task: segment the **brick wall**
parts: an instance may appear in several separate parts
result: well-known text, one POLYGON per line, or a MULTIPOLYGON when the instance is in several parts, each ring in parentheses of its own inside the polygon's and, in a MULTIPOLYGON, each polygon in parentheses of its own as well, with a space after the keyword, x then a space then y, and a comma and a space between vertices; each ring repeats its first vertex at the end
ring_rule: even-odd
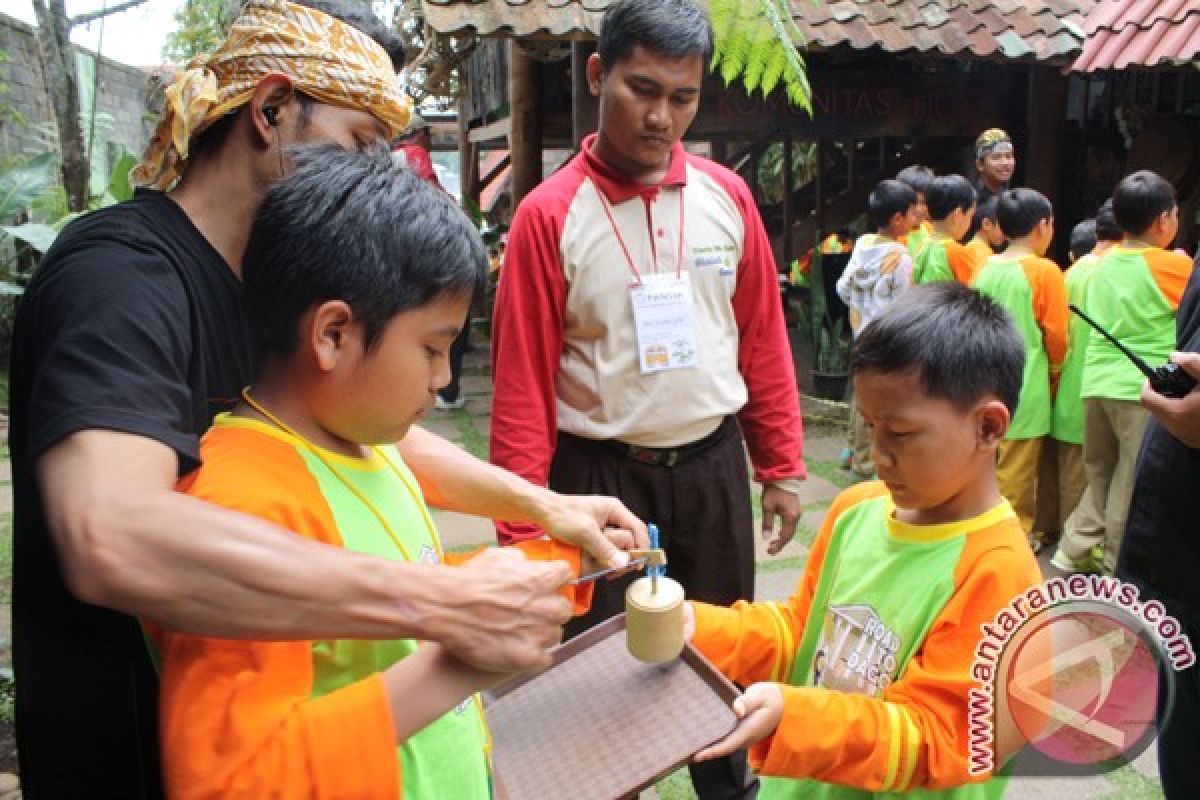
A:
MULTIPOLYGON (((0 81, 9 87, 3 102, 19 111, 29 124, 24 127, 8 121, 0 122, 0 156, 12 156, 27 149, 44 150, 39 134, 33 129, 34 125, 53 119, 53 111, 49 97, 44 90, 34 28, 16 19, 0 13, 0 50, 7 52, 8 62, 0 65, 0 81)), ((151 79, 147 71, 117 63, 96 55, 96 85, 97 111, 112 115, 113 123, 105 138, 112 142, 119 143, 135 154, 139 154, 153 131, 154 115, 147 111, 147 98, 151 79)))

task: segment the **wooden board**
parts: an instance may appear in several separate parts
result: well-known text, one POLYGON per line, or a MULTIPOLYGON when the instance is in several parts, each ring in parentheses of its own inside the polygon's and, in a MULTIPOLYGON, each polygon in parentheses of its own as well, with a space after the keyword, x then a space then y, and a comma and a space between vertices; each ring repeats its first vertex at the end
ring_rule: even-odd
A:
POLYGON ((554 650, 554 665, 543 673, 513 681, 483 696, 494 743, 493 755, 497 797, 503 800, 543 800, 547 798, 572 798, 576 800, 609 800, 634 794, 687 762, 697 751, 728 734, 737 724, 731 705, 740 692, 689 644, 679 659, 666 664, 647 664, 632 658, 625 646, 625 615, 617 616, 554 650))

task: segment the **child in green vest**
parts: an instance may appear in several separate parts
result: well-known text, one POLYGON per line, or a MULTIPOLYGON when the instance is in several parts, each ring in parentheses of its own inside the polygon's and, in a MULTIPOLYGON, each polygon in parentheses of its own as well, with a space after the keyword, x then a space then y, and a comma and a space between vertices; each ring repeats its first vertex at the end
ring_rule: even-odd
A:
POLYGON ((912 165, 903 169, 896 175, 895 180, 906 185, 913 190, 917 198, 915 210, 916 222, 913 228, 902 240, 909 250, 910 258, 914 258, 930 237, 931 231, 927 201, 927 193, 935 175, 929 167, 921 165, 912 165))
MULTIPOLYGON (((1175 313, 1193 265, 1187 256, 1167 250, 1179 230, 1178 208, 1173 187, 1159 175, 1144 169, 1121 180, 1113 194, 1113 213, 1125 239, 1105 253, 1086 287, 1086 309, 1090 316, 1148 364, 1165 364, 1175 345, 1175 313)), ((1149 414, 1138 402, 1145 377, 1116 347, 1097 334, 1089 335, 1081 389, 1084 407, 1083 456, 1087 486, 1096 514, 1088 514, 1084 503, 1068 520, 1053 564, 1070 572, 1088 568, 1093 547, 1103 546, 1103 570, 1110 575, 1115 569, 1133 483, 1135 461, 1149 414)))
MULTIPOLYGON (((1060 533, 1072 513, 1095 515, 1094 504, 1087 493, 1083 462, 1084 419, 1083 402, 1081 395, 1082 376, 1091 329, 1079 316, 1070 315, 1068 348, 1055 400, 1051 434, 1054 448, 1054 462, 1047 471, 1054 475, 1056 507, 1052 519, 1060 533)), ((1104 254, 1122 239, 1122 235, 1112 211, 1112 202, 1109 198, 1098 210, 1095 218, 1079 223, 1073 231, 1069 251, 1073 262, 1063 278, 1068 302, 1087 312, 1087 287, 1104 254)), ((1045 496, 1039 493, 1039 502, 1045 496)))
POLYGON ((976 204, 976 192, 967 179, 960 175, 946 175, 935 178, 930 185, 927 196, 931 227, 931 236, 913 257, 913 284, 955 280, 968 286, 973 273, 973 262, 970 254, 961 243, 971 224, 976 204))
MULTIPOLYGON (((198 498, 257 516, 306 538, 377 557, 434 565, 445 557, 419 485, 394 445, 426 412, 449 377, 448 350, 463 325, 472 294, 482 286, 487 266, 482 243, 470 222, 446 195, 379 153, 358 153, 327 147, 294 154, 294 171, 268 190, 253 227, 242 266, 248 317, 261 358, 258 376, 233 412, 219 416, 201 443, 202 466, 182 480, 178 488, 198 498)), ((161 660, 161 731, 166 788, 171 797, 491 798, 489 738, 477 692, 505 677, 460 663, 438 644, 411 640, 268 641, 270 629, 265 621, 263 641, 228 641, 147 625, 161 660)), ((482 554, 499 569, 521 553, 505 547, 482 554)), ((551 544, 539 555, 579 563, 570 549, 551 544)), ((371 630, 371 608, 363 608, 364 631, 371 630)))
POLYGON ((972 220, 971 226, 967 233, 965 246, 971 258, 973 273, 977 273, 990 257, 1003 250, 1006 240, 996 219, 997 197, 993 195, 978 202, 972 220))
POLYGON ((879 481, 855 485, 836 498, 811 549, 804 574, 791 599, 781 603, 739 601, 729 608, 691 602, 685 606, 685 634, 727 677, 749 687, 733 708, 743 719, 730 736, 696 756, 706 760, 751 745, 750 759, 763 778, 759 800, 866 798, 928 789, 953 799, 1001 797, 1005 781, 993 774, 1016 743, 1008 726, 1001 723, 996 741, 985 745, 992 766, 972 768, 969 734, 972 667, 983 624, 1040 580, 1039 570, 1012 509, 997 489, 994 452, 1004 437, 1020 391, 1025 345, 1006 312, 993 301, 953 281, 910 288, 861 331, 851 354, 856 400, 867 422, 879 481))
POLYGON ((1014 417, 998 454, 997 473, 1001 491, 1013 506, 1026 534, 1032 538, 1038 492, 1038 478, 1043 440, 1050 434, 1053 411, 1053 397, 1067 348, 1067 306, 1063 275, 1058 266, 1043 257, 1052 241, 1054 232, 1053 211, 1048 199, 1032 189, 1021 188, 1003 191, 997 198, 997 222, 1010 244, 1003 254, 991 256, 973 280, 973 287, 996 301, 1011 314, 1024 341, 1026 353, 1020 397, 1014 417))

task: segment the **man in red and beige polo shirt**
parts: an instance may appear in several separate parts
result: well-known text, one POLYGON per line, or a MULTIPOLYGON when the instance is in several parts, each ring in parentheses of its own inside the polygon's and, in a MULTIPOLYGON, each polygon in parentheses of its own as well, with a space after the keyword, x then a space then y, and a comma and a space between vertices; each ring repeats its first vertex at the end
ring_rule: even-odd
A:
MULTIPOLYGON (((607 11, 598 50, 587 63, 588 84, 600 100, 599 133, 584 140, 580 154, 521 201, 513 222, 494 314, 494 398, 490 453, 494 463, 558 490, 617 494, 637 515, 660 526, 671 575, 682 582, 690 597, 722 604, 753 596, 754 566, 753 522, 743 434, 762 490, 763 530, 774 555, 792 538, 801 513, 796 489, 805 476, 800 407, 771 248, 750 191, 734 172, 685 152, 679 141, 695 115, 713 40, 709 21, 691 0, 620 0, 607 11)), ((693 778, 701 797, 753 796, 743 760, 693 766, 693 778)), ((573 635, 622 610, 627 578, 598 584, 593 610, 567 627, 573 635)), ((502 542, 541 535, 536 529, 500 525, 502 542)))

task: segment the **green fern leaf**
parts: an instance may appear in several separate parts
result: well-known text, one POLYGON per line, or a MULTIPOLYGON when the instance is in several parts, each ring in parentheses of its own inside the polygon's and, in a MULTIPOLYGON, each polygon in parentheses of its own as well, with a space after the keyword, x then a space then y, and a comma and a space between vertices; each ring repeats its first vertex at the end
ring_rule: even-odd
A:
POLYGON ((776 48, 772 53, 764 71, 761 82, 761 90, 764 96, 769 96, 778 85, 787 67, 787 58, 784 48, 776 48))

